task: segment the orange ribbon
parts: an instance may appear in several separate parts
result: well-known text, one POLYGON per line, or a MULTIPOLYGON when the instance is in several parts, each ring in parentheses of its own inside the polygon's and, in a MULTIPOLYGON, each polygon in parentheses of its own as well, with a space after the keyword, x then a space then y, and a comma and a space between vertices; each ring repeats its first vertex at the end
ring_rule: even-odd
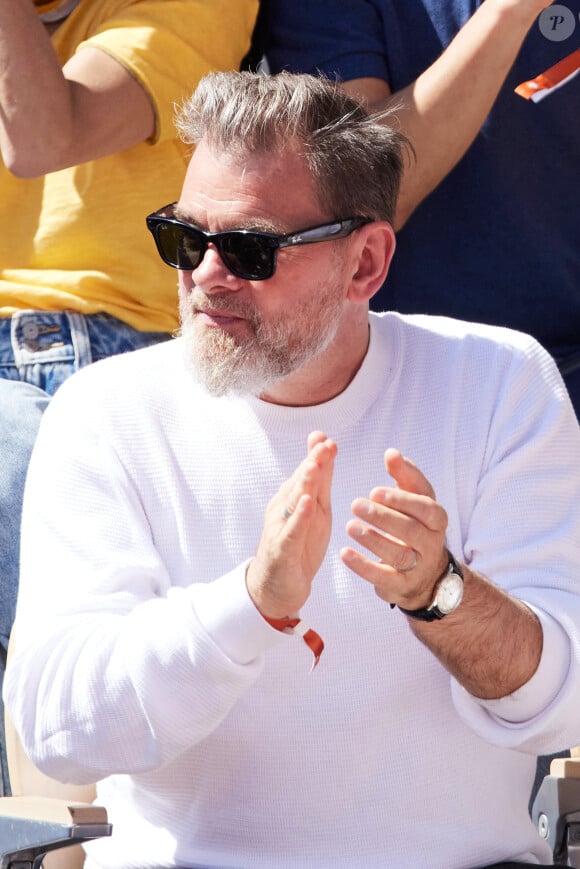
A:
POLYGON ((533 79, 523 82, 515 88, 515 93, 526 99, 536 102, 549 95, 551 91, 563 85, 580 71, 580 49, 577 49, 550 68, 533 79))
POLYGON ((266 621, 274 628, 279 631, 301 637, 312 652, 314 656, 314 662, 312 666, 311 671, 318 665, 321 655, 324 649, 324 643, 321 637, 313 630, 304 625, 301 619, 296 617, 274 618, 263 616, 266 621))

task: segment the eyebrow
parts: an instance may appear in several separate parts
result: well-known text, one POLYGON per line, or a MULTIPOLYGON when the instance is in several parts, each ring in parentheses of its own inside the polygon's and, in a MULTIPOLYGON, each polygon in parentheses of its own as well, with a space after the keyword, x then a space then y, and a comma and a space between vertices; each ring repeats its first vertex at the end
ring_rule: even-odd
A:
MULTIPOLYGON (((242 220, 234 226, 229 229, 222 230, 225 232, 236 230, 243 230, 265 232, 276 234, 286 234, 288 231, 278 223, 272 220, 265 218, 255 217, 257 218, 249 218, 242 220)), ((176 206, 173 208, 174 215, 177 219, 190 224, 202 230, 209 231, 201 222, 198 222, 188 215, 180 207, 176 206)))

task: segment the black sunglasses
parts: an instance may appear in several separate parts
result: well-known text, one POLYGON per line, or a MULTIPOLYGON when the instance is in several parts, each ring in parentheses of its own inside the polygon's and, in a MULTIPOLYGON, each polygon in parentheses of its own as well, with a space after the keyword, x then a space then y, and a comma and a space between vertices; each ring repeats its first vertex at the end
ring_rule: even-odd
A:
POLYGON ((191 271, 199 266, 210 243, 215 245, 224 264, 237 277, 254 281, 265 280, 273 276, 276 268, 276 253, 282 248, 343 238, 365 224, 372 222, 372 218, 354 217, 283 235, 253 230, 235 230, 220 232, 206 232, 193 225, 173 217, 175 202, 146 217, 146 223, 153 236, 160 256, 165 263, 177 269, 191 271))

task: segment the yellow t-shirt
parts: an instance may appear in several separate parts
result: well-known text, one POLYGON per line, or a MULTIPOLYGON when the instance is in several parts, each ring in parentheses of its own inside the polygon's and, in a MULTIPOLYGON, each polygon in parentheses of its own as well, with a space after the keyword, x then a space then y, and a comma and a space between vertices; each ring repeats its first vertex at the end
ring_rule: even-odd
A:
POLYGON ((69 310, 85 313, 107 312, 140 330, 171 331, 177 327, 177 273, 162 263, 144 221, 147 214, 179 197, 190 149, 177 140, 173 119, 175 106, 192 93, 199 79, 213 69, 236 69, 248 49, 259 0, 83 0, 53 34, 52 43, 62 65, 85 44, 98 47, 118 60, 140 81, 153 100, 157 121, 155 139, 97 160, 28 180, 14 177, 0 161, 0 318, 22 309, 69 310))

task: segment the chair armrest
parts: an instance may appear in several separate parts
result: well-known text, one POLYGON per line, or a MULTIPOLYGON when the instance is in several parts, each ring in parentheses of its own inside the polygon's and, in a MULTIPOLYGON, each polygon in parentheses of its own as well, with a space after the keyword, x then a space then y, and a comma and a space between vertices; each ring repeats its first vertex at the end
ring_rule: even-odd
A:
POLYGON ((92 805, 91 803, 72 802, 71 800, 40 796, 14 796, 0 798, 0 817, 12 817, 65 825, 99 825, 108 823, 107 814, 105 807, 92 805))
POLYGON ((104 808, 87 804, 73 804, 66 800, 34 797, 8 797, 0 799, 0 869, 39 869, 43 859, 48 852, 82 843, 93 839, 111 835, 112 830, 104 808))
POLYGON ((531 814, 539 833, 550 845, 555 863, 567 866, 580 867, 580 749, 572 748, 570 757, 554 758, 550 766, 550 774, 545 776, 534 801, 531 814))

